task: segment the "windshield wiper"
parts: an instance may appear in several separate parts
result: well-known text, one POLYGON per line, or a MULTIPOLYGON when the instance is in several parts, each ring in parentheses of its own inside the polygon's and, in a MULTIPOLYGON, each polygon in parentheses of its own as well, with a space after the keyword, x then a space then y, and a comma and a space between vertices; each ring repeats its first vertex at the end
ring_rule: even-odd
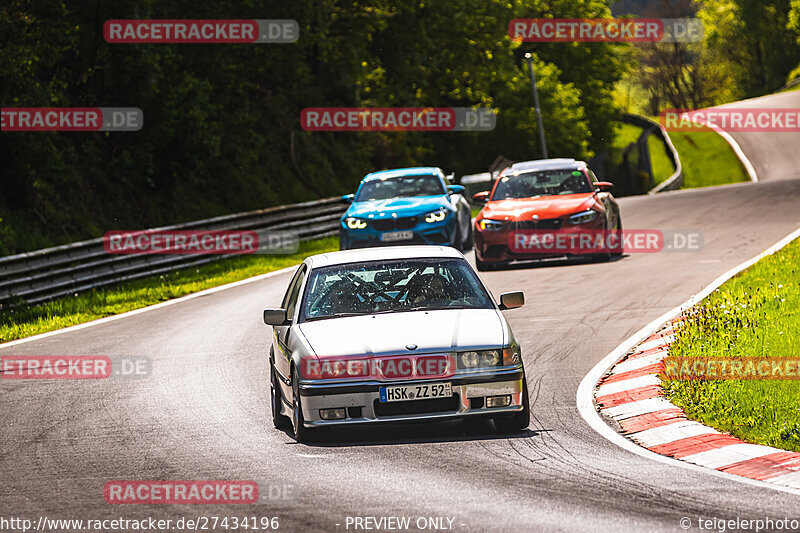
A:
POLYGON ((337 318, 349 317, 358 316, 367 316, 397 312, 399 310, 393 309, 388 310, 377 311, 363 312, 345 312, 333 314, 316 316, 312 317, 307 317, 305 321, 310 321, 322 319, 337 318))
POLYGON ((418 311, 423 310, 427 311, 434 310, 454 310, 473 309, 474 307, 465 306, 461 305, 462 306, 419 306, 403 309, 403 311, 418 311))

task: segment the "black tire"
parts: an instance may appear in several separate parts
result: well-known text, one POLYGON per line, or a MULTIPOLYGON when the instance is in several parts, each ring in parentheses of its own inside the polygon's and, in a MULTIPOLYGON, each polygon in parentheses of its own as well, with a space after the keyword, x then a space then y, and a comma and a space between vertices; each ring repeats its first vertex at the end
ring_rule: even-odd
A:
POLYGON ((471 219, 468 225, 468 230, 464 240, 462 244, 462 251, 467 251, 472 249, 474 245, 473 236, 473 227, 471 219))
POLYGON ((310 438, 311 429, 304 427, 304 419, 302 411, 302 405, 299 399, 299 377, 296 368, 292 367, 292 376, 291 376, 293 395, 293 402, 292 400, 293 412, 292 422, 293 430, 293 436, 298 443, 306 442, 310 438))
POLYGON ((522 396, 523 410, 510 417, 504 418, 499 417, 494 419, 495 425, 499 433, 507 434, 508 433, 514 433, 523 430, 529 426, 530 422, 530 415, 529 398, 527 384, 527 380, 523 374, 523 387, 522 396))
MULTIPOLYGON (((620 238, 622 238, 622 230, 623 230, 622 226, 621 217, 619 211, 617 211, 616 222, 616 226, 614 231, 620 232, 620 238)), ((614 259, 621 258, 623 255, 623 251, 620 251, 611 253, 611 258, 614 259)), ((622 243, 620 246, 622 247, 622 243)))
POLYGON ((274 428, 282 429, 290 425, 289 419, 281 413, 282 402, 283 402, 281 389, 272 363, 270 366, 270 403, 274 428))
POLYGON ((479 259, 476 253, 475 262, 477 270, 483 272, 492 270, 492 265, 479 259))
POLYGON ((460 251, 464 252, 463 244, 463 240, 462 238, 460 226, 456 219, 455 235, 454 236, 453 243, 452 247, 460 251))
MULTIPOLYGON (((597 254, 593 254, 592 257, 593 260, 599 262, 605 262, 613 260, 622 256, 622 252, 604 252, 597 254)), ((615 223, 614 222, 615 228, 611 230, 606 229, 605 232, 614 231, 621 231, 621 221, 619 217, 619 213, 617 212, 615 223)))

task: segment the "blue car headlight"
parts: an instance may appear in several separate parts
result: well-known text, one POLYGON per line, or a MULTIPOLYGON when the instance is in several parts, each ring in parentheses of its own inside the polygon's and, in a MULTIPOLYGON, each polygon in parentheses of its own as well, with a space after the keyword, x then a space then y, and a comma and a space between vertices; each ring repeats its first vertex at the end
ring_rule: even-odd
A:
POLYGON ((363 229, 367 227, 367 221, 352 217, 349 217, 345 219, 346 226, 350 229, 363 229))
POLYGON ((589 210, 571 215, 569 219, 571 223, 576 225, 580 224, 584 224, 590 222, 596 218, 598 214, 596 210, 589 209, 589 210))
POLYGON ((441 222, 446 218, 448 214, 446 210, 437 210, 426 215, 424 219, 425 222, 430 223, 441 222))

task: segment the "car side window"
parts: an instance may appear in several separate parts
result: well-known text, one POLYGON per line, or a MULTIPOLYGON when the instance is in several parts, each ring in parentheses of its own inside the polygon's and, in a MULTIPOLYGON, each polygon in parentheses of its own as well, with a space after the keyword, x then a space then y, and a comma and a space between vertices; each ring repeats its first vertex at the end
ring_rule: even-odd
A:
POLYGON ((302 283, 306 270, 306 266, 302 265, 293 278, 287 291, 282 304, 282 307, 287 310, 287 317, 293 317, 302 283))

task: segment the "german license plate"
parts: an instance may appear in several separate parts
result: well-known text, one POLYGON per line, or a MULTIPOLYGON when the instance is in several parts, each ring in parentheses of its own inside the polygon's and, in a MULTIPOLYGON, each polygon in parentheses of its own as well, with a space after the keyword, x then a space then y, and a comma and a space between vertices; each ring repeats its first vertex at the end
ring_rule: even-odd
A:
POLYGON ((452 388, 450 382, 435 383, 397 386, 388 386, 380 388, 380 401, 383 403, 401 401, 430 399, 452 397, 452 388))
POLYGON ((412 239, 414 235, 413 231, 398 231, 394 232, 382 233, 380 236, 380 240, 383 242, 390 242, 406 240, 412 239))

